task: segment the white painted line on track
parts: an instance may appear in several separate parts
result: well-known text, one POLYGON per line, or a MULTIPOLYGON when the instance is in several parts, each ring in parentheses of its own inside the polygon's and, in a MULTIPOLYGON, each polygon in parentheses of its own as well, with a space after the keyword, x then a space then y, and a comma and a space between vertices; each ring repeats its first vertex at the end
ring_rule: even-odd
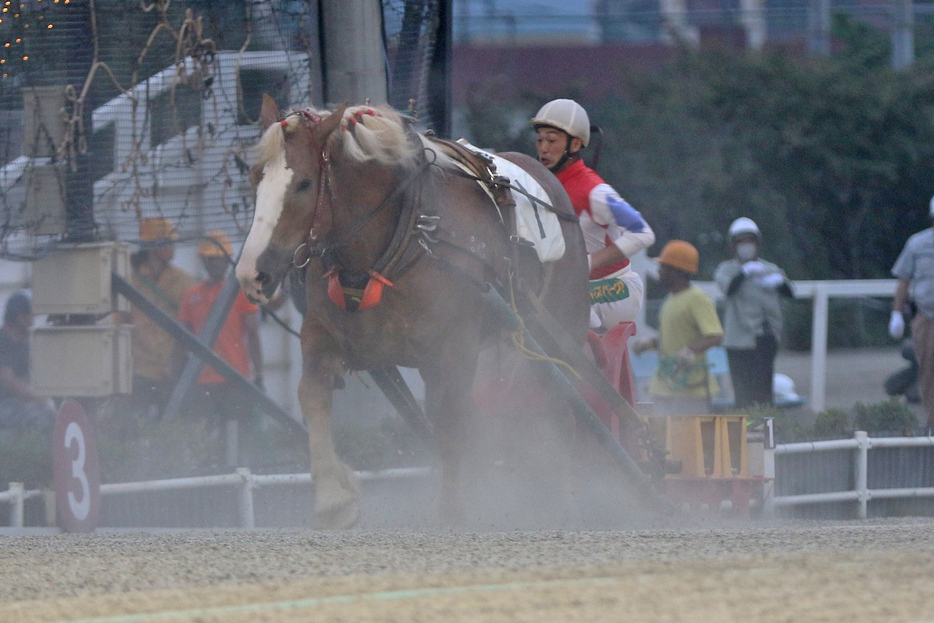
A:
POLYGON ((543 580, 535 582, 508 583, 450 587, 439 587, 401 590, 271 602, 179 610, 173 610, 125 615, 111 615, 100 617, 61 620, 53 623, 142 623, 177 620, 181 618, 232 615, 256 612, 267 612, 296 610, 334 604, 348 604, 364 602, 397 601, 427 597, 522 590, 552 586, 569 585, 593 586, 618 582, 622 579, 615 577, 543 580))

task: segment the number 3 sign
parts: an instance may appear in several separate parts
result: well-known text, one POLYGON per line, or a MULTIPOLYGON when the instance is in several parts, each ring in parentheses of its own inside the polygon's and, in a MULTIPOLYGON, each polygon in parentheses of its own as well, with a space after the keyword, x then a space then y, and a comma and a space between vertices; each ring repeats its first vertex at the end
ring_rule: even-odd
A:
POLYGON ((90 421, 81 405, 74 400, 66 400, 61 406, 57 417, 53 435, 53 464, 56 498, 56 509, 60 524, 66 532, 92 532, 96 529, 100 514, 100 470, 95 437, 90 421))

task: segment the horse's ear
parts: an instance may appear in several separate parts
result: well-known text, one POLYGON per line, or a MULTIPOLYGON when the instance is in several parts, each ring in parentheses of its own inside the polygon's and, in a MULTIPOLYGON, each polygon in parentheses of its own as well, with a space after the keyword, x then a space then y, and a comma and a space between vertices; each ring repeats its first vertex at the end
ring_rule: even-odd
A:
POLYGON ((264 93, 263 96, 260 117, 260 122, 264 131, 271 125, 279 120, 280 116, 280 111, 276 103, 269 95, 264 93))
POLYGON ((314 126, 314 136, 320 144, 338 127, 348 105, 345 101, 338 108, 322 121, 314 126))

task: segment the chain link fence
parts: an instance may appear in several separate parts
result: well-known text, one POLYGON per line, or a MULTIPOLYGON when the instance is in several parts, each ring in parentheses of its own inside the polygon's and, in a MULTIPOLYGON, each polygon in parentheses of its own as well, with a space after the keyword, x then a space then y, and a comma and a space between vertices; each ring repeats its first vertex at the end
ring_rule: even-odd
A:
MULTIPOLYGON (((175 223, 182 244, 213 230, 224 230, 235 242, 244 238, 252 218, 252 191, 248 174, 260 128, 257 124, 262 93, 269 93, 283 109, 326 106, 323 9, 328 0, 189 0, 25 0, 0 7, 0 258, 34 259, 60 243, 98 239, 137 240, 140 220, 149 217, 167 217, 175 223)), ((381 4, 382 47, 391 105, 418 112, 423 124, 431 126, 429 87, 441 2, 434 0, 384 0, 381 4)))

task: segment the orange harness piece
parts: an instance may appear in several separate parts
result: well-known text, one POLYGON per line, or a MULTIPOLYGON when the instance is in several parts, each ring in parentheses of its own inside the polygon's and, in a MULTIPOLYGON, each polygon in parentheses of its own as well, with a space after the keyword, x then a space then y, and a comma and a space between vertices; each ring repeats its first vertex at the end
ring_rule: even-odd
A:
POLYGON ((359 311, 374 307, 381 301, 384 286, 392 287, 393 283, 377 272, 371 269, 366 270, 368 277, 365 287, 361 288, 343 285, 340 279, 341 269, 335 265, 323 275, 328 279, 328 295, 331 301, 340 308, 350 311, 359 311))

